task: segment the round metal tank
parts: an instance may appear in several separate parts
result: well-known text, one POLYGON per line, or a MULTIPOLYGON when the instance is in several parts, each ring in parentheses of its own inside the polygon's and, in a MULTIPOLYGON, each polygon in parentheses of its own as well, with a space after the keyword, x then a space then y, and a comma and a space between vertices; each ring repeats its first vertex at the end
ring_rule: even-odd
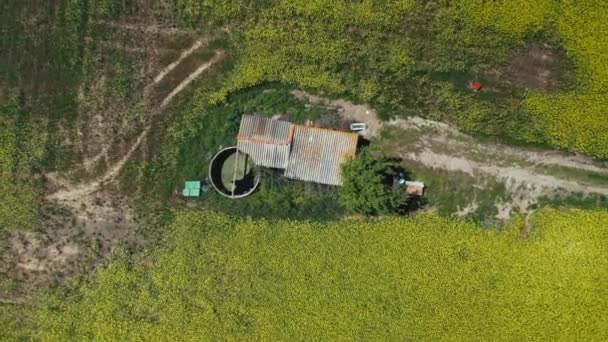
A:
POLYGON ((245 197, 253 193, 259 184, 260 178, 252 159, 245 153, 238 151, 236 146, 221 149, 212 159, 209 165, 209 181, 217 192, 226 197, 235 199, 245 197))

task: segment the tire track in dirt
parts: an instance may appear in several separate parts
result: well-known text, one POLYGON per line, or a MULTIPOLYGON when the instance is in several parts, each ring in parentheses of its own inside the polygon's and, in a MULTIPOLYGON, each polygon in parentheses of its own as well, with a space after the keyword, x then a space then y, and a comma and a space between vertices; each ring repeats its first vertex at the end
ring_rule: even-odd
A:
MULTIPOLYGON (((120 172, 124 166, 148 135, 151 129, 151 125, 147 125, 137 138, 125 155, 117 162, 102 176, 97 179, 81 185, 71 185, 64 181, 58 183, 67 189, 57 191, 46 196, 46 200, 52 200, 62 202, 79 202, 86 197, 100 188, 105 183, 112 181, 120 172)), ((214 57, 200 66, 192 72, 176 87, 164 98, 158 110, 162 111, 168 106, 173 98, 182 91, 193 81, 209 68, 219 61, 224 55, 222 51, 217 51, 214 57)), ((144 92, 148 92, 157 85, 174 69, 187 57, 206 44, 207 39, 198 39, 190 48, 183 52, 177 60, 160 71, 150 84, 145 87, 144 92)), ((48 178, 52 180, 57 180, 57 175, 51 174, 48 178)), ((104 156, 98 155, 91 159, 98 160, 104 156)), ((84 161, 90 165, 91 161, 84 161)))
POLYGON ((178 59, 171 63, 166 67, 155 77, 150 85, 145 88, 148 90, 155 86, 162 81, 164 77, 179 65, 182 61, 208 42, 207 39, 199 39, 188 49, 181 53, 178 59))
POLYGON ((593 193, 608 195, 608 187, 604 187, 581 184, 573 181, 562 179, 552 176, 539 174, 524 168, 508 167, 503 167, 485 164, 469 160, 465 158, 451 156, 434 152, 427 149, 419 153, 412 152, 403 154, 404 158, 417 161, 427 166, 446 170, 464 172, 474 177, 477 172, 490 175, 496 178, 513 182, 520 185, 530 184, 541 187, 557 189, 570 192, 593 193))
MULTIPOLYGON (((61 222, 59 230, 54 229, 43 233, 46 238, 38 234, 16 234, 7 238, 10 253, 17 261, 14 271, 18 274, 24 273, 30 275, 33 271, 38 279, 45 279, 45 274, 51 274, 55 268, 69 273, 82 257, 82 253, 86 251, 88 239, 98 240, 102 255, 109 253, 114 245, 127 241, 135 244, 138 238, 132 226, 132 210, 126 197, 103 189, 104 185, 113 181, 120 173, 125 164, 139 148, 151 132, 152 126, 149 122, 139 134, 126 153, 102 175, 84 184, 74 184, 56 172, 46 174, 45 176, 51 186, 59 189, 49 194, 44 198, 55 207, 57 205, 72 212, 70 222, 61 222)), ((220 60, 224 55, 222 51, 217 51, 213 57, 196 66, 193 71, 184 75, 184 79, 163 100, 163 104, 151 110, 151 118, 161 115, 177 94, 184 90, 191 82, 220 60)), ((146 87, 147 92, 156 86, 162 86, 166 76, 186 58, 205 45, 206 39, 195 41, 194 45, 179 56, 178 63, 173 63, 163 69, 146 87)), ((102 153, 89 160, 90 165, 104 157, 108 151, 107 147, 102 153)), ((144 97, 142 101, 150 107, 154 106, 144 97)), ((63 215, 59 219, 64 220, 63 215)))
POLYGON ((203 72, 218 61, 223 57, 223 54, 220 50, 212 59, 202 65, 189 75, 162 100, 160 107, 165 108, 169 104, 173 98, 183 90, 203 72))
MULTIPOLYGON (((119 175, 125 164, 141 146, 152 130, 150 122, 159 115, 163 115, 176 96, 205 71, 219 61, 224 54, 218 50, 215 55, 204 57, 191 64, 183 61, 207 45, 208 37, 197 40, 177 57, 175 61, 164 67, 157 66, 149 69, 148 75, 154 75, 142 90, 146 94, 150 94, 155 87, 166 87, 170 94, 158 95, 158 100, 163 100, 163 105, 154 104, 149 96, 142 96, 135 105, 138 109, 149 108, 148 121, 144 123, 144 127, 117 162, 112 163, 103 174, 86 183, 79 184, 65 176, 84 170, 89 171, 99 162, 104 162, 112 148, 109 143, 97 146, 101 152, 84 161, 79 168, 64 172, 53 172, 45 174, 48 188, 41 214, 45 218, 40 232, 14 232, 0 240, 0 248, 6 257, 0 261, 14 260, 10 267, 11 276, 27 284, 47 284, 55 280, 58 270, 66 279, 85 271, 110 253, 117 244, 137 245, 142 241, 134 228, 133 211, 130 200, 125 196, 104 188, 104 184, 111 182, 119 175), (182 67, 179 73, 174 69, 182 67)), ((103 126, 95 125, 89 129, 103 131, 103 126)), ((104 108, 100 107, 97 114, 103 113, 104 108)), ((79 127, 77 133, 81 136, 79 127)))
MULTIPOLYGON (((200 38, 193 43, 189 48, 182 52, 177 59, 162 69, 143 90, 144 100, 147 100, 151 90, 163 81, 166 76, 170 73, 186 59, 199 49, 208 45, 208 38, 200 38)), ((94 156, 86 159, 82 163, 82 167, 88 171, 100 160, 105 157, 108 157, 109 146, 103 146, 101 152, 94 156)), ((171 99, 193 80, 197 77, 193 77, 190 81, 178 89, 174 89, 171 98, 163 100, 164 108, 169 103, 171 99)), ((196 76, 200 75, 206 68, 204 68, 205 64, 200 67, 196 76)))
POLYGON ((194 32, 193 30, 189 30, 181 28, 158 25, 159 24, 132 23, 121 23, 113 22, 102 20, 91 20, 90 23, 96 25, 130 31, 138 31, 147 33, 151 34, 174 35, 182 33, 183 34, 189 34, 194 32))
POLYGON ((590 157, 579 155, 568 155, 562 152, 554 150, 550 151, 537 151, 524 149, 501 144, 487 143, 473 143, 472 137, 447 124, 433 121, 417 117, 408 117, 410 118, 392 120, 385 124, 380 123, 381 127, 389 126, 398 127, 404 129, 413 129, 430 128, 438 131, 437 135, 442 135, 447 137, 460 138, 467 141, 467 144, 457 140, 449 140, 450 144, 457 145, 464 149, 471 148, 487 154, 499 155, 524 159, 529 162, 536 165, 554 165, 603 174, 608 174, 608 163, 604 162, 599 162, 590 157))

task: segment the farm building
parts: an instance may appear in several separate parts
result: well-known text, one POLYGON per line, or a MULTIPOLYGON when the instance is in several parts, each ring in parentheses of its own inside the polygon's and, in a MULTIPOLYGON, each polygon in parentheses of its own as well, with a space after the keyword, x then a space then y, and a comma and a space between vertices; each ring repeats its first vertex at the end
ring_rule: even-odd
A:
POLYGON ((341 165, 346 161, 355 157, 358 135, 355 133, 298 125, 285 121, 250 115, 243 115, 237 139, 237 150, 248 154, 256 165, 270 168, 285 169, 284 175, 288 178, 330 185, 342 185, 341 165))
POLYGON ((249 115, 244 115, 241 120, 237 141, 238 150, 251 156, 256 165, 266 167, 283 169, 287 168, 292 141, 295 127, 292 123, 286 121, 269 119, 265 117, 249 115))

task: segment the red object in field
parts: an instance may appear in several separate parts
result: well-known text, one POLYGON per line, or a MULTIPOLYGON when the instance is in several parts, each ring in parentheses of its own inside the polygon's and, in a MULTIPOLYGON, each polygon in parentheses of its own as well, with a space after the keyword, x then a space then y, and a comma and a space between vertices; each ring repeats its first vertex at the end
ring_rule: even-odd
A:
POLYGON ((475 91, 479 91, 482 87, 481 83, 480 83, 477 81, 473 81, 471 84, 471 88, 475 91))

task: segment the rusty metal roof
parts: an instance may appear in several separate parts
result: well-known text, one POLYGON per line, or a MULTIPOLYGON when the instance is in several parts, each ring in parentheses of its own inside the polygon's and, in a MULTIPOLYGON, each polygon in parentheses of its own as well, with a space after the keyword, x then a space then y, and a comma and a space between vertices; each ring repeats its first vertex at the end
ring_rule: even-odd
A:
POLYGON ((301 126, 297 125, 293 135, 292 148, 288 163, 285 172, 285 176, 289 178, 331 185, 342 185, 341 172, 341 167, 342 163, 355 157, 358 135, 355 133, 338 131, 313 127, 301 126))
POLYGON ((237 146, 239 150, 247 154, 252 158, 256 165, 273 168, 286 168, 289 156, 291 142, 293 137, 294 127, 292 123, 286 121, 271 119, 266 117, 250 115, 242 115, 240 127, 237 139, 237 146))
POLYGON ((250 156, 256 165, 273 168, 278 168, 282 169, 286 168, 289 155, 290 145, 276 145, 259 143, 245 140, 243 141, 238 141, 237 147, 239 151, 243 152, 250 156))

